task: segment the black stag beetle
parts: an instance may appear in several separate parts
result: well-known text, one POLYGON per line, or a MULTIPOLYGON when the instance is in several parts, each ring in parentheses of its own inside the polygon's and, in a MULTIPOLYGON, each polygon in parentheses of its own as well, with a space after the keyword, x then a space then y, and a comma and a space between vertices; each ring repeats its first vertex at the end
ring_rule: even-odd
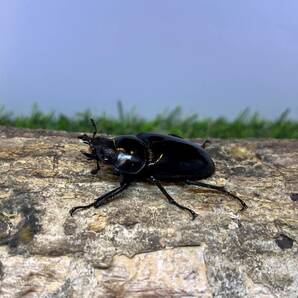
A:
POLYGON ((71 217, 77 209, 87 209, 91 207, 97 208, 109 202, 118 194, 125 190, 133 181, 140 180, 149 180, 157 186, 166 197, 170 203, 176 205, 178 208, 189 211, 193 220, 198 216, 194 211, 178 203, 173 199, 162 185, 160 181, 184 182, 189 185, 194 185, 215 190, 233 197, 241 203, 241 211, 247 208, 245 202, 235 195, 229 192, 223 187, 204 183, 198 181, 212 176, 215 171, 215 166, 213 161, 207 152, 204 148, 209 141, 206 141, 201 145, 192 142, 175 135, 165 135, 154 133, 140 133, 136 135, 123 135, 112 138, 96 137, 97 131, 96 125, 93 119, 91 121, 94 130, 92 138, 85 134, 79 137, 85 143, 89 145, 90 153, 82 152, 88 159, 96 160, 98 167, 90 172, 95 175, 100 169, 99 162, 107 163, 113 166, 116 172, 120 177, 120 186, 104 194, 88 205, 75 207, 70 210, 71 217))

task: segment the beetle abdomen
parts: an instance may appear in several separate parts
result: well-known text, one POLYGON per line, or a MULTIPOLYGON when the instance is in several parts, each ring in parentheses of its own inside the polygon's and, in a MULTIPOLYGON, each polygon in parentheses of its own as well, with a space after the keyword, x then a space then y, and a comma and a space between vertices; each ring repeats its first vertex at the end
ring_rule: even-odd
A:
POLYGON ((159 157, 154 159, 154 163, 148 164, 147 169, 148 174, 160 179, 194 179, 198 180, 207 178, 213 175, 215 171, 215 167, 213 162, 207 151, 203 149, 200 145, 191 142, 174 136, 167 136, 156 134, 143 133, 136 136, 147 144, 154 156, 159 157))
POLYGON ((159 179, 183 179, 187 180, 188 179, 193 180, 191 179, 198 180, 205 179, 213 175, 215 171, 214 165, 212 161, 210 162, 198 159, 178 160, 172 160, 171 158, 166 160, 158 162, 150 171, 153 176, 159 179))

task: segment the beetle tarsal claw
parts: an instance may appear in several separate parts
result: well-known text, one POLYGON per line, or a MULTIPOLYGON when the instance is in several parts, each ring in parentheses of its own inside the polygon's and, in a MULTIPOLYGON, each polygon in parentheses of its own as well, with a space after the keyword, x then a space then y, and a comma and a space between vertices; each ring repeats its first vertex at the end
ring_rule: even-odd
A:
POLYGON ((69 212, 72 217, 76 211, 77 212, 79 209, 87 209, 83 207, 86 207, 84 206, 75 206, 77 207, 73 207, 69 212))
POLYGON ((69 211, 71 218, 73 215, 76 211, 76 210, 80 209, 78 207, 74 207, 69 211))
POLYGON ((206 139, 201 146, 204 148, 205 148, 212 143, 211 142, 211 141, 207 139, 206 139))
POLYGON ((89 172, 93 175, 95 175, 99 172, 100 168, 95 168, 93 169, 89 172))
POLYGON ((93 206, 94 206, 94 203, 91 203, 93 204, 82 206, 77 206, 72 208, 69 212, 72 217, 74 213, 81 209, 88 209, 93 206))
POLYGON ((198 214, 194 212, 191 212, 192 217, 192 221, 193 220, 197 219, 195 218, 198 217, 198 214))
POLYGON ((238 211, 241 212, 245 211, 248 207, 245 202, 241 200, 242 201, 241 205, 242 205, 241 209, 238 211))

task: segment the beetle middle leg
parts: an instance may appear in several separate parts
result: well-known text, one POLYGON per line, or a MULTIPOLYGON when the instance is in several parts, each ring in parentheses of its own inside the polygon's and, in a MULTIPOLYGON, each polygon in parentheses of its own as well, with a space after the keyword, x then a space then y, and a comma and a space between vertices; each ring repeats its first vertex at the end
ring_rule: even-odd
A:
POLYGON ((120 186, 104 194, 98 198, 93 203, 86 205, 73 207, 70 211, 70 215, 73 216, 74 212, 75 212, 80 209, 88 209, 92 207, 97 208, 109 202, 118 194, 124 191, 129 185, 129 183, 127 182, 123 182, 120 186))
POLYGON ((166 197, 168 199, 169 203, 174 205, 183 210, 186 210, 191 213, 192 217, 192 221, 193 220, 199 215, 192 210, 186 207, 181 205, 174 200, 165 189, 157 179, 152 176, 151 175, 150 179, 160 190, 166 197))
POLYGON ((186 184, 190 185, 194 185, 206 188, 213 189, 230 196, 235 199, 239 201, 241 205, 241 207, 240 211, 245 211, 243 210, 247 209, 247 206, 245 202, 237 196, 229 192, 222 186, 211 185, 209 184, 197 181, 195 181, 185 180, 186 184))

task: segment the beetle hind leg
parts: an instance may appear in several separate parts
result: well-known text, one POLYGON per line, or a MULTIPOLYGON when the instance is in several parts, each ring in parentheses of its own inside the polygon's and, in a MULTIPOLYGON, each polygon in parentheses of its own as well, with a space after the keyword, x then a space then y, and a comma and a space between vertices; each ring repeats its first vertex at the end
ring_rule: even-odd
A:
POLYGON ((205 149, 207 146, 211 144, 211 141, 207 139, 202 143, 201 147, 205 149))
POLYGON ((209 185, 211 184, 203 183, 204 182, 185 180, 186 184, 190 185, 194 185, 198 186, 215 190, 217 190, 217 191, 230 196, 231 197, 235 199, 239 202, 240 202, 241 206, 240 212, 241 211, 243 211, 248 208, 246 204, 242 199, 226 190, 223 186, 209 185))
POLYGON ((166 197, 168 199, 169 203, 174 205, 183 210, 189 211, 192 216, 192 220, 193 220, 199 215, 196 213, 192 210, 191 209, 181 205, 174 200, 169 194, 166 190, 157 179, 152 176, 151 175, 150 179, 160 190, 166 197))

